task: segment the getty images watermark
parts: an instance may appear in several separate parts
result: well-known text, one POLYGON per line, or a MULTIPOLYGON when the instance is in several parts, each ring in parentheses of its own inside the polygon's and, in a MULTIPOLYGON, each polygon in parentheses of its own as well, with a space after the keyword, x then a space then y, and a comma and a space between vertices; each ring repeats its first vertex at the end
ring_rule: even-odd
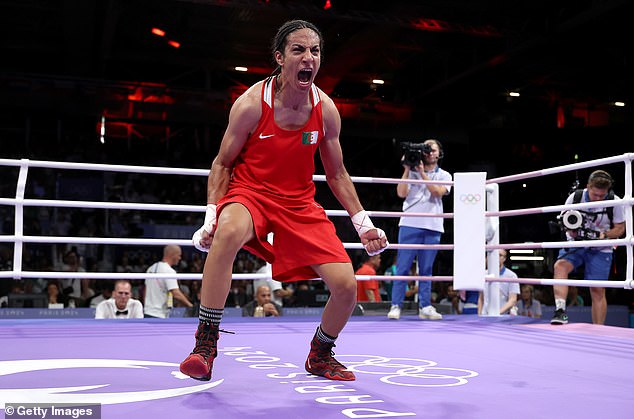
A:
POLYGON ((101 404, 52 404, 30 403, 5 403, 5 418, 30 418, 53 419, 83 419, 87 418, 94 419, 101 419, 101 404))

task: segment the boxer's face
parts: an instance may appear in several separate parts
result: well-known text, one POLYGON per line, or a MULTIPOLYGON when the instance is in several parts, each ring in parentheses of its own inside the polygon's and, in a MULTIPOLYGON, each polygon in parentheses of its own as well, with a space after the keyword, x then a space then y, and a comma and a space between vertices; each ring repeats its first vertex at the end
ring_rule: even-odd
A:
POLYGON ((291 84, 302 90, 306 90, 310 88, 320 67, 321 58, 320 39, 318 35, 310 29, 305 28, 293 32, 288 35, 285 49, 283 55, 279 50, 276 54, 277 63, 282 67, 282 74, 286 81, 291 84))

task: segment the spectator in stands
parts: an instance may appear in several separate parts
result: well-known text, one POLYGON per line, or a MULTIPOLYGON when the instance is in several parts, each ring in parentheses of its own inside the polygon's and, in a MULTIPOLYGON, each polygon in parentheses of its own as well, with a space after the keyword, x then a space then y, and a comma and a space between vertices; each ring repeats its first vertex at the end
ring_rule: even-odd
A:
POLYGON ((116 268, 116 272, 121 273, 129 273, 134 272, 134 268, 129 259, 128 253, 127 252, 123 254, 121 258, 120 263, 117 264, 116 268))
POLYGON ((200 308, 201 296, 201 281, 192 281, 192 287, 191 285, 192 295, 192 300, 193 306, 191 310, 191 317, 198 317, 200 308))
POLYGON ((584 300, 582 296, 579 293, 578 287, 574 286, 571 286, 570 285, 566 303, 567 307, 572 306, 584 306, 584 300))
POLYGON ((225 303, 225 307, 233 307, 238 308, 244 306, 249 300, 246 288, 245 282, 241 280, 232 280, 231 285, 231 289, 228 295, 225 303))
POLYGON ((114 287, 114 283, 109 280, 105 280, 99 282, 96 287, 99 293, 92 297, 87 301, 89 307, 95 308, 103 301, 110 299, 114 295, 112 295, 114 287))
POLYGON ((418 282, 416 281, 408 281, 406 285, 405 296, 404 300, 407 301, 414 301, 415 297, 418 293, 418 282))
MULTIPOLYGON (((12 270, 13 260, 13 253, 12 249, 8 246, 0 245, 0 271, 8 271, 12 270)), ((0 296, 7 296, 11 288, 11 281, 7 280, 0 280, 0 296)), ((0 232, 2 232, 2 229, 0 225, 0 232)))
MULTIPOLYGON (((293 289, 289 284, 286 289, 282 283, 269 277, 265 279, 257 279, 253 281, 253 288, 257 290, 258 287, 262 285, 268 285, 271 290, 273 302, 282 307, 284 306, 284 299, 290 298, 293 294, 293 289)), ((265 273, 271 277, 271 265, 266 263, 263 259, 259 259, 260 264, 263 265, 255 272, 259 274, 265 273)))
POLYGON ((9 296, 11 294, 25 294, 24 282, 20 280, 8 280, 7 283, 10 284, 10 289, 6 295, 0 297, 0 308, 5 308, 10 305, 9 296))
MULTIPOLYGON (((62 280, 61 285, 64 293, 69 299, 69 305, 81 306, 85 305, 85 301, 94 295, 94 291, 91 287, 91 280, 84 278, 69 278, 62 280)), ((65 272, 86 272, 85 268, 81 265, 81 258, 75 246, 73 246, 70 250, 65 253, 62 260, 63 262, 62 270, 65 272)))
POLYGON ((453 284, 449 284, 447 288, 447 293, 446 297, 442 298, 439 302, 440 305, 445 305, 450 307, 449 312, 451 314, 461 314, 464 306, 464 301, 461 300, 459 291, 454 290, 453 284))
POLYGON ((113 297, 99 303, 96 308, 95 319, 116 319, 139 318, 143 318, 143 307, 140 301, 135 299, 131 298, 131 293, 132 287, 130 281, 126 280, 117 280, 114 286, 113 297))
POLYGON ((282 315, 282 307, 271 301, 271 291, 268 285, 261 285, 256 290, 255 299, 245 305, 242 309, 242 313, 244 317, 268 317, 273 316, 277 317, 282 315))
MULTIPOLYGON (((393 284, 394 280, 385 280, 383 281, 379 281, 380 291, 381 296, 383 301, 390 301, 391 297, 393 284)), ((394 256, 391 263, 387 267, 384 272, 384 276, 392 276, 396 274, 396 256, 394 256)))
POLYGON ((200 254, 196 252, 192 254, 192 258, 190 263, 189 266, 189 271, 193 273, 202 273, 204 264, 204 260, 201 258, 200 254))
MULTIPOLYGON (((357 301, 362 302, 381 302, 381 297, 379 291, 379 285, 378 280, 374 279, 366 280, 361 280, 357 279, 357 301)), ((366 260, 361 267, 359 267, 355 273, 357 275, 362 275, 377 276, 377 270, 380 266, 381 262, 381 254, 366 257, 366 260)))
POLYGON ((539 318, 542 316, 541 303, 534 297, 533 292, 533 286, 529 284, 525 284, 521 286, 521 297, 517 304, 518 310, 518 314, 522 316, 526 316, 535 318, 539 318))
POLYGON ((63 293, 61 291, 59 283, 55 279, 48 282, 46 290, 48 298, 49 308, 53 304, 62 304, 64 308, 69 306, 69 300, 67 296, 63 293))

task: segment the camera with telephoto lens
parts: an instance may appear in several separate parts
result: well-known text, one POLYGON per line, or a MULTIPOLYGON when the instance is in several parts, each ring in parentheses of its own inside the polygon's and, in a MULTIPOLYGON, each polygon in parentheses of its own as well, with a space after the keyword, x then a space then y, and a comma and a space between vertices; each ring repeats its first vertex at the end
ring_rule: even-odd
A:
POLYGON ((562 232, 569 231, 575 231, 576 233, 575 240, 598 240, 600 237, 600 232, 586 228, 585 229, 586 219, 594 215, 596 218, 596 215, 587 213, 587 212, 575 210, 568 210, 557 217, 557 224, 562 232))
POLYGON ((406 164, 413 170, 419 165, 422 160, 422 154, 430 154, 433 150, 431 145, 424 143, 402 142, 401 147, 404 153, 404 163, 406 164))

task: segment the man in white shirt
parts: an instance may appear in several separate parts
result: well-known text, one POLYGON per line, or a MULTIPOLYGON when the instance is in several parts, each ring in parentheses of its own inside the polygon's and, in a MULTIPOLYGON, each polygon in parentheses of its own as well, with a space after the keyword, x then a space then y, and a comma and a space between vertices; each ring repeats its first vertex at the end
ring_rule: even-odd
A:
POLYGON ((116 319, 139 318, 143 318, 143 307, 140 301, 135 299, 131 298, 131 283, 127 280, 116 280, 113 293, 113 297, 107 300, 101 302, 97 305, 95 319, 116 319))
MULTIPOLYGON (((282 287, 282 283, 271 278, 266 279, 258 279, 254 280, 253 285, 254 290, 263 285, 268 285, 271 291, 271 301, 280 306, 283 306, 283 299, 289 297, 293 295, 293 290, 282 287)), ((271 265, 265 262, 264 261, 264 265, 255 272, 259 274, 265 273, 271 276, 271 265)))
MULTIPOLYGON (((596 207, 578 211, 575 217, 579 222, 577 226, 565 225, 567 240, 572 241, 582 239, 597 239, 596 247, 580 247, 564 248, 560 250, 553 268, 555 279, 568 279, 571 274, 583 266, 583 279, 592 280, 609 280, 613 259, 614 246, 602 245, 600 240, 607 239, 617 239, 625 235, 625 209, 621 205, 612 207, 596 207)), ((573 192, 567 199, 565 204, 620 200, 621 198, 614 194, 613 187, 614 181, 610 174, 603 170, 595 170, 590 175, 585 189, 573 192)), ((605 287, 590 287, 590 291, 592 302, 591 312, 593 324, 604 325, 607 313, 607 303, 605 287)), ((566 300, 568 296, 568 285, 553 285, 555 304, 556 309, 551 321, 551 325, 562 325, 568 323, 568 317, 566 313, 566 300)), ((572 215, 570 211, 562 211, 562 218, 567 213, 572 215)))
MULTIPOLYGON (((424 184, 404 182, 397 184, 397 195, 403 199, 403 214, 399 221, 398 242, 402 244, 440 244, 442 234, 444 234, 444 219, 440 217, 419 217, 407 215, 411 213, 431 213, 440 215, 444 212, 443 199, 451 192, 451 186, 442 184, 424 184)), ((402 163, 404 170, 401 179, 406 180, 444 181, 452 182, 452 175, 440 167, 440 161, 444 155, 440 141, 436 139, 427 139, 413 150, 409 149, 403 156, 402 163)), ((409 275, 415 258, 419 276, 432 276, 437 249, 397 249, 395 276, 409 275)), ((438 313, 432 303, 431 280, 418 281, 418 314, 420 319, 438 320, 442 319, 442 315, 438 313)), ((392 281, 391 306, 387 318, 396 320, 400 318, 406 295, 407 281, 392 281)))
MULTIPOLYGON (((493 316, 505 314, 518 314, 515 307, 520 290, 519 283, 513 282, 498 282, 499 286, 499 313, 495 313, 489 306, 490 297, 489 292, 491 283, 487 283, 483 292, 479 292, 478 307, 478 314, 483 315, 488 315, 493 316)), ((507 251, 504 249, 499 249, 499 277, 503 278, 518 279, 517 274, 504 265, 507 259, 507 251)))
MULTIPOLYGON (((168 318, 175 299, 190 309, 193 306, 191 302, 180 289, 176 278, 146 278, 145 284, 144 317, 151 318, 168 318)), ((164 247, 162 260, 155 263, 147 269, 146 273, 167 273, 176 274, 176 271, 171 267, 176 265, 181 261, 182 253, 180 246, 174 245, 168 245, 164 247)))

